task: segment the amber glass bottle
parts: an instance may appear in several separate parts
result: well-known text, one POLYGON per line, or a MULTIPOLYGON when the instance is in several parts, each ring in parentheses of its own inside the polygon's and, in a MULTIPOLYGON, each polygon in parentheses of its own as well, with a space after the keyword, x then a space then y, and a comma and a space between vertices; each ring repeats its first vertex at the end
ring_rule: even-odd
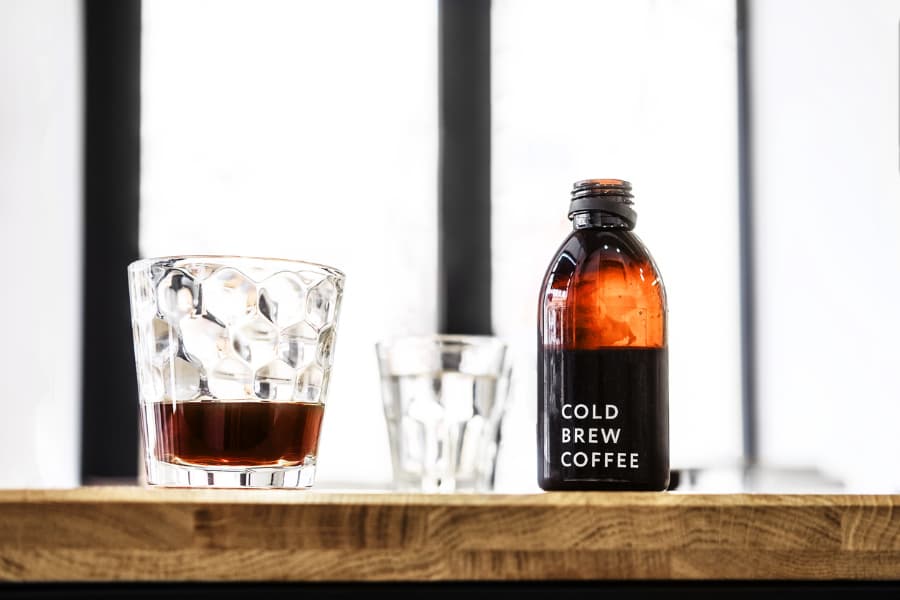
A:
POLYGON ((552 260, 541 285, 538 325, 538 483, 544 490, 665 490, 669 482, 668 391, 666 296, 661 276, 648 250, 632 231, 636 221, 630 183, 615 179, 595 179, 576 182, 568 211, 574 227, 552 260))

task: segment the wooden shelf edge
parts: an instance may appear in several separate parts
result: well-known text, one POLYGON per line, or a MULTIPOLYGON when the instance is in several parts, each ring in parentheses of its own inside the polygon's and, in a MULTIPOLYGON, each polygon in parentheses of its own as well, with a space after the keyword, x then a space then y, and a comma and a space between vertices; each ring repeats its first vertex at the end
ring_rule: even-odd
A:
POLYGON ((900 580, 900 495, 793 495, 565 492, 512 495, 436 495, 318 490, 290 491, 152 489, 137 487, 101 487, 60 490, 0 490, 0 581, 453 581, 757 579, 764 580, 900 580))

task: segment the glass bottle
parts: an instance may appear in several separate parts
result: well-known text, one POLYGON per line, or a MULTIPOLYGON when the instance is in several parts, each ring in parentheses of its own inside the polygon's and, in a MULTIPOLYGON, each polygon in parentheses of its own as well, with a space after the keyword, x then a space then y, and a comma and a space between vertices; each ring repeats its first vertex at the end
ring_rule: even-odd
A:
POLYGON ((667 319, 666 295, 658 268, 646 247, 633 231, 636 220, 630 183, 616 179, 594 179, 575 182, 568 215, 574 226, 549 265, 541 287, 538 324, 538 484, 545 490, 665 490, 669 483, 667 319))

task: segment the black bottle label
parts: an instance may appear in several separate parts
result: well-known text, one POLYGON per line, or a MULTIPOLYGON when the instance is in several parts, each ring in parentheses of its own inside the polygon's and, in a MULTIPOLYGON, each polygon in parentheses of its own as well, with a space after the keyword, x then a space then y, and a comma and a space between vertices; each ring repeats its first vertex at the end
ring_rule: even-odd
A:
POLYGON ((669 475, 667 352, 665 348, 623 348, 590 350, 542 350, 539 359, 538 445, 541 487, 545 489, 628 489, 661 490, 667 488, 669 475))

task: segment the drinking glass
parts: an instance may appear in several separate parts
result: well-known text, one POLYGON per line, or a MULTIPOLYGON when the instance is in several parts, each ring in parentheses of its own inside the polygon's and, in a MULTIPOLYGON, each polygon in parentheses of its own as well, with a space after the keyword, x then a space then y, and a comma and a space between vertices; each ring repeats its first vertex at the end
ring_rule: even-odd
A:
POLYGON ((498 338, 487 336, 430 335, 405 337, 376 343, 376 348, 380 371, 384 412, 389 435, 394 488, 404 491, 437 492, 488 492, 493 490, 503 417, 505 413, 511 372, 506 344, 498 338))
POLYGON ((335 347, 338 317, 345 276, 335 268, 303 261, 229 256, 178 256, 137 260, 128 267, 146 482, 151 485, 202 487, 248 487, 307 488, 314 484, 319 439, 335 347))

